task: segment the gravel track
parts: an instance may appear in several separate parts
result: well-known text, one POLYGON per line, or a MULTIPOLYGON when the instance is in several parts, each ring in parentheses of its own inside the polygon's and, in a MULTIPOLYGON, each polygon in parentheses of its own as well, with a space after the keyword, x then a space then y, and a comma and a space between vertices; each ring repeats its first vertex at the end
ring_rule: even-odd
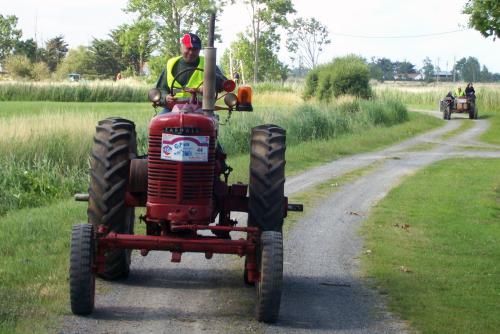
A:
MULTIPOLYGON (((376 152, 361 154, 341 159, 288 179, 285 187, 287 195, 308 189, 327 180, 368 165, 381 161, 373 171, 342 187, 323 201, 308 215, 294 226, 285 239, 284 281, 282 303, 279 322, 271 326, 258 323, 253 319, 254 289, 243 285, 243 261, 235 256, 216 255, 208 262, 202 254, 184 254, 180 264, 170 263, 170 253, 152 252, 145 258, 135 253, 130 276, 127 280, 112 283, 99 281, 96 299, 96 311, 89 317, 65 316, 60 333, 290 333, 401 333, 407 330, 406 324, 387 312, 382 297, 368 287, 367 282, 358 274, 358 260, 362 253, 363 241, 356 232, 371 208, 406 176, 436 161, 456 156, 500 158, 500 148, 481 144, 475 139, 488 128, 487 120, 476 120, 473 127, 446 141, 439 141, 442 135, 459 127, 462 120, 454 118, 438 129, 376 152), (429 151, 410 152, 411 147, 425 142, 440 144, 429 151), (459 146, 472 146, 467 143, 473 143, 483 149, 497 149, 493 151, 462 151, 459 146)), ((238 219, 246 218, 242 214, 238 219)))

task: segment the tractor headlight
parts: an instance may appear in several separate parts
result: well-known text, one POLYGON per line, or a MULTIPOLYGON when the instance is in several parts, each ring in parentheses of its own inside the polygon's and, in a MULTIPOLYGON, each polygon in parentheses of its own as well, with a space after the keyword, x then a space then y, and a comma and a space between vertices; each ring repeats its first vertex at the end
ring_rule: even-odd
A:
POLYGON ((156 103, 160 101, 161 99, 161 91, 157 88, 152 88, 148 93, 148 97, 150 101, 156 103))
POLYGON ((236 106, 238 102, 237 96, 233 93, 229 93, 225 95, 224 100, 225 104, 229 107, 232 108, 236 106))

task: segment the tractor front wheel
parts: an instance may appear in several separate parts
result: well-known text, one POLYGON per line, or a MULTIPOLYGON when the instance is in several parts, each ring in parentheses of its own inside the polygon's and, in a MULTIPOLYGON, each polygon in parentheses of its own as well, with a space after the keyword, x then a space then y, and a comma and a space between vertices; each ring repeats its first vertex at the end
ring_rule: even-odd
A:
POLYGON ((92 270, 95 256, 95 243, 93 226, 89 224, 78 224, 73 226, 72 230, 71 245, 69 277, 70 285, 70 293, 71 309, 74 314, 79 315, 87 315, 93 312, 94 307, 95 285, 95 276, 92 270))
POLYGON ((258 256, 258 267, 260 274, 260 278, 256 285, 257 294, 256 313, 256 317, 258 321, 269 323, 275 323, 278 317, 280 308, 283 273, 283 250, 282 233, 275 231, 264 231, 261 236, 260 249, 258 256))
MULTIPOLYGON (((91 155, 91 177, 89 189, 88 221, 97 230, 100 226, 104 226, 108 232, 114 232, 124 234, 133 234, 134 220, 134 208, 125 206, 125 196, 129 177, 130 161, 137 156, 137 150, 135 126, 133 122, 120 118, 109 118, 98 122, 91 155)), ((131 257, 131 251, 122 249, 108 250, 105 255, 105 261, 104 272, 98 273, 102 278, 113 280, 128 276, 131 257)))

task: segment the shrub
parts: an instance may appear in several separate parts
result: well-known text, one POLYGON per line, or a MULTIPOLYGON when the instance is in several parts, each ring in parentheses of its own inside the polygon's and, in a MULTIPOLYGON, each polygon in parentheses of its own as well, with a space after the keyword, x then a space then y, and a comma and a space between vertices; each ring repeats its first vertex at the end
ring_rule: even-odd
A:
POLYGON ((44 80, 50 78, 50 71, 47 65, 48 64, 46 64, 42 62, 38 62, 33 65, 31 73, 31 78, 36 81, 39 81, 44 80))
POLYGON ((362 58, 352 55, 347 56, 334 59, 331 63, 321 66, 309 73, 306 79, 306 88, 304 94, 304 98, 315 97, 322 101, 330 101, 332 97, 337 97, 343 95, 351 95, 364 98, 371 97, 371 91, 369 83, 369 73, 368 66, 362 58))
POLYGON ((32 68, 32 64, 26 56, 22 55, 10 55, 5 59, 4 64, 5 69, 12 77, 17 78, 25 79, 26 78, 31 78, 32 68))

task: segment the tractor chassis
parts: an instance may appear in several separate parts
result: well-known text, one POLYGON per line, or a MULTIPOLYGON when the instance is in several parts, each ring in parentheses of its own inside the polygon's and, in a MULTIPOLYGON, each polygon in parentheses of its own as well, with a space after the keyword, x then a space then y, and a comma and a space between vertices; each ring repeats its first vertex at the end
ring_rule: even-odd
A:
POLYGON ((180 262, 182 253, 187 252, 191 252, 204 253, 207 259, 211 259, 214 253, 225 254, 235 254, 241 257, 246 256, 246 269, 248 272, 248 280, 255 284, 258 280, 259 274, 257 270, 256 252, 260 239, 260 230, 255 227, 210 226, 203 225, 184 225, 179 227, 184 230, 194 232, 202 230, 234 232, 243 232, 247 233, 247 238, 235 240, 218 238, 211 236, 204 236, 198 235, 190 237, 182 237, 170 235, 159 236, 141 235, 120 234, 112 232, 107 233, 106 229, 101 226, 97 232, 97 251, 95 264, 93 270, 96 274, 104 271, 105 265, 105 255, 106 251, 114 249, 136 249, 141 251, 141 255, 145 256, 152 250, 170 251, 172 255, 171 262, 180 262))

